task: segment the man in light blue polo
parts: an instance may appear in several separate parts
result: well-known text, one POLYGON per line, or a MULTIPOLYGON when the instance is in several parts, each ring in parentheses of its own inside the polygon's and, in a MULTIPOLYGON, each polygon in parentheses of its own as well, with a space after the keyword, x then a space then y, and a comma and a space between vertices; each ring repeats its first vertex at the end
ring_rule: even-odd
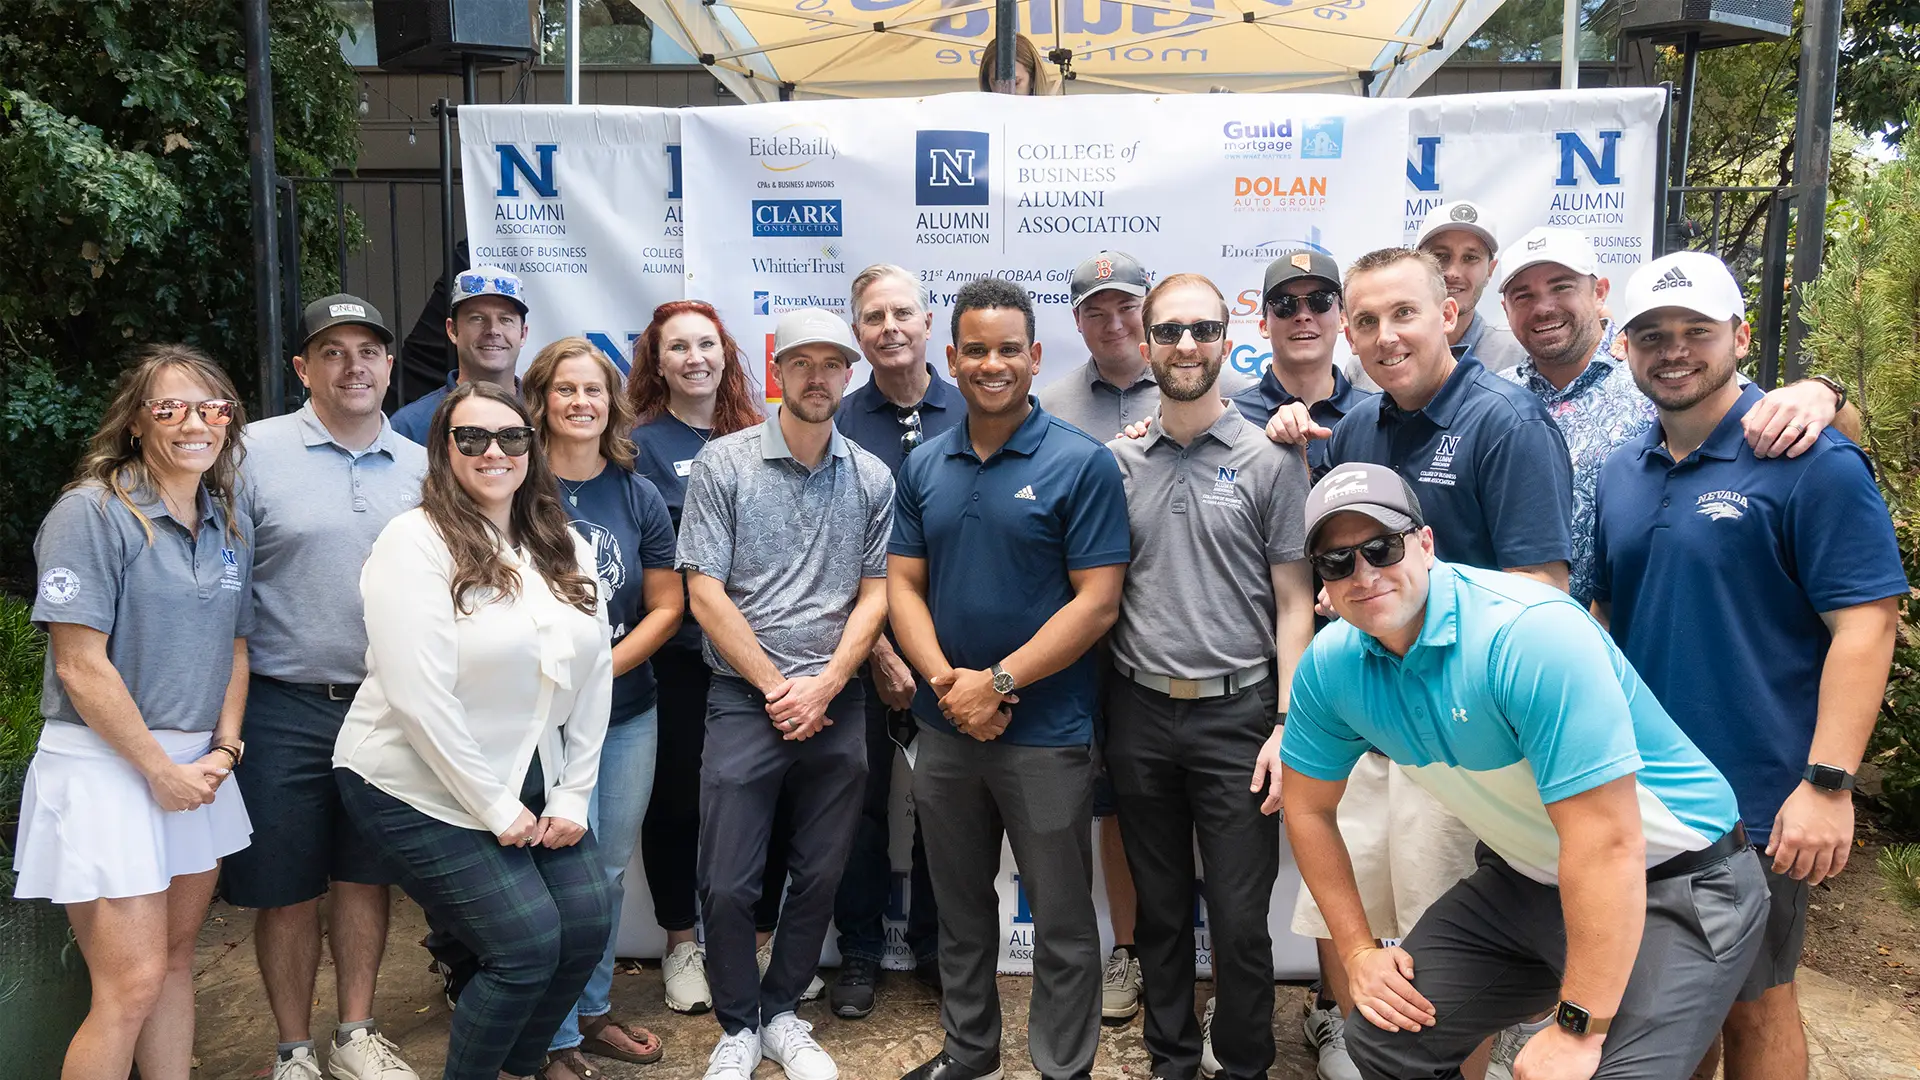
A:
POLYGON ((517 362, 528 335, 525 286, 517 275, 497 266, 475 266, 456 275, 450 297, 450 314, 446 321, 446 335, 455 347, 459 367, 448 374, 446 383, 393 413, 393 429, 416 443, 424 443, 433 414, 444 397, 457 383, 469 381, 491 382, 517 393, 517 362))
POLYGON ((328 937, 334 963, 341 1025, 330 1046, 329 1072, 341 1080, 412 1080, 415 1075, 373 1025, 374 986, 387 935, 390 878, 340 800, 332 766, 335 739, 365 671, 366 633, 358 576, 372 544, 389 520, 419 503, 426 451, 395 433, 380 412, 393 361, 388 348, 394 337, 377 309, 359 297, 338 295, 317 300, 304 310, 304 341, 292 364, 310 396, 300 411, 248 425, 237 500, 255 523, 253 581, 256 628, 247 641, 252 674, 244 721, 249 767, 234 772, 254 817, 254 843, 224 863, 223 894, 234 905, 256 908, 255 951, 280 1041, 273 1080, 319 1080, 320 1060, 311 1037, 310 1016, 321 946, 320 897, 329 896, 328 937))
POLYGON ((1760 391, 1733 378, 1750 339, 1740 288, 1724 264, 1709 254, 1682 251, 1647 264, 1630 279, 1619 307, 1633 379, 1659 410, 1658 424, 1614 453, 1599 475, 1594 610, 1686 733, 1730 779, 1749 833, 1768 855, 1772 900, 1764 947, 1724 1028, 1728 1080, 1799 1080, 1807 1075, 1807 1049, 1793 983, 1804 937, 1808 889, 1844 869, 1853 843, 1852 781, 1881 708, 1906 580, 1894 530, 1864 452, 1830 428, 1800 457, 1760 459, 1743 436, 1743 423, 1762 403, 1760 391))
POLYGON ((1768 892, 1727 781, 1680 730, 1601 628, 1564 592, 1520 576, 1440 562, 1411 486, 1378 464, 1336 467, 1307 497, 1308 549, 1340 621, 1318 635, 1296 674, 1282 747, 1284 816, 1295 858, 1345 960, 1356 1008, 1345 1029, 1351 1058, 1367 1080, 1458 1076, 1460 1065, 1485 1037, 1553 1007, 1556 1021, 1520 1050, 1514 1075, 1559 1080, 1675 1080, 1688 1075, 1707 1047, 1761 946, 1768 892), (1481 840, 1478 869, 1430 905, 1398 948, 1373 938, 1342 839, 1337 810, 1348 773, 1371 746, 1467 824, 1481 840))

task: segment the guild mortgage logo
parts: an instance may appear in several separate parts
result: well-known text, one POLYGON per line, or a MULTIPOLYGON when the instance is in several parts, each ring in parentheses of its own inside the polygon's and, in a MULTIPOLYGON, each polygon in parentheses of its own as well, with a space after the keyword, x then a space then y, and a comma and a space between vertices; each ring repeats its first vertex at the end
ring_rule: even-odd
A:
POLYGON ((1263 121, 1249 122, 1234 120, 1225 122, 1221 129, 1223 155, 1230 158, 1289 158, 1295 156, 1298 146, 1293 122, 1290 118, 1276 121, 1263 121))
POLYGON ((989 136, 987 132, 956 130, 923 130, 916 133, 915 178, 916 206, 986 206, 989 200, 989 136))
POLYGON ((812 123, 797 123, 784 126, 765 136, 748 136, 746 153, 766 170, 778 173, 792 172, 820 160, 835 160, 839 155, 838 149, 824 126, 812 123))
POLYGON ((842 237, 842 200, 795 199, 791 200, 753 200, 752 205, 752 235, 756 237, 842 237))

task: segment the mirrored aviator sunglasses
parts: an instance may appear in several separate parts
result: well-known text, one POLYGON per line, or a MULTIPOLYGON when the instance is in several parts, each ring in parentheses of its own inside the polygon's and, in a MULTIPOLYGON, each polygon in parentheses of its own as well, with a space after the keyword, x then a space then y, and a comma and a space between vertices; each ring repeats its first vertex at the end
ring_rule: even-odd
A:
POLYGON ((1412 530, 1373 538, 1358 544, 1329 550, 1311 556, 1312 565, 1322 581, 1336 581, 1351 577, 1357 566, 1356 557, 1363 558, 1374 568, 1386 568, 1402 562, 1406 553, 1406 537, 1412 534, 1412 530))
POLYGON ((237 403, 228 399, 208 399, 197 402, 190 402, 176 398, 145 399, 142 403, 154 422, 163 426, 176 426, 184 422, 189 412, 197 411, 204 424, 214 427, 228 426, 232 421, 237 403))
POLYGON ((474 426, 457 426, 450 429, 454 444, 461 454, 468 457, 478 457, 485 454, 489 446, 497 441, 503 454, 509 457, 525 456, 529 452, 534 436, 534 429, 527 426, 514 426, 495 430, 474 426))
POLYGON ((924 441, 924 432, 918 405, 910 409, 898 411, 897 418, 903 429, 900 439, 900 443, 903 454, 911 452, 924 441))

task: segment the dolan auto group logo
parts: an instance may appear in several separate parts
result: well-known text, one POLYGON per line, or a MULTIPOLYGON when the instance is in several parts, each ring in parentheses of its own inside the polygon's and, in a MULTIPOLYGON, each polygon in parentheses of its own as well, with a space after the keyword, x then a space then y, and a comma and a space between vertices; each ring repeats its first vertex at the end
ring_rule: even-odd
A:
POLYGON ((1280 176, 1237 176, 1234 180, 1232 209, 1242 212, 1316 211, 1326 209, 1328 198, 1328 177, 1321 175, 1284 175, 1280 176))
POLYGON ((842 200, 782 199, 777 200, 753 200, 752 205, 752 235, 756 237, 842 237, 842 200))
POLYGON ((987 132, 956 130, 923 130, 916 133, 915 168, 916 204, 923 206, 986 206, 989 200, 989 136, 987 132))

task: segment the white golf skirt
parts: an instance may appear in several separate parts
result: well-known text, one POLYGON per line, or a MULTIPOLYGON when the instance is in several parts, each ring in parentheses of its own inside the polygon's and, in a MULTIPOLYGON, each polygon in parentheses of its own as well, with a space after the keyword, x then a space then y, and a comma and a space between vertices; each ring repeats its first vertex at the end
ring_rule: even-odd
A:
MULTIPOLYGON (((166 812, 154 801, 145 778, 87 725, 49 721, 43 732, 25 778, 15 855, 17 899, 48 899, 60 905, 165 892, 174 877, 212 870, 221 858, 248 845, 252 827, 237 784, 224 781, 213 803, 187 812, 166 812)), ((150 732, 173 761, 184 764, 207 754, 212 733, 157 730, 150 732)))

